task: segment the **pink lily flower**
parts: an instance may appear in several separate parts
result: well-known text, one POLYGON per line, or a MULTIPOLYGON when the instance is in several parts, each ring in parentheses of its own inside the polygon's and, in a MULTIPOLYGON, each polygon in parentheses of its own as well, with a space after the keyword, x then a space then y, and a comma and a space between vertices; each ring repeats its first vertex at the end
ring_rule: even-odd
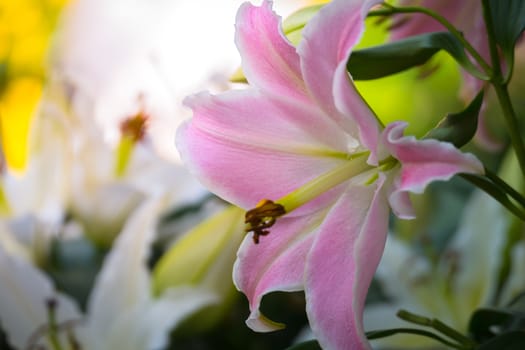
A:
POLYGON ((247 89, 230 91, 217 95, 201 93, 186 99, 185 104, 193 109, 193 118, 179 129, 177 145, 184 161, 204 184, 221 197, 243 208, 256 208, 246 212, 247 230, 254 232, 242 242, 234 269, 234 280, 238 288, 248 296, 251 312, 246 324, 256 331, 272 331, 283 327, 260 314, 259 307, 263 295, 275 291, 305 291, 309 324, 324 349, 369 349, 362 325, 362 315, 366 294, 384 248, 390 208, 401 218, 413 217, 407 191, 421 193, 430 181, 448 179, 458 172, 483 173, 483 166, 474 156, 462 153, 450 144, 431 140, 417 140, 411 136, 402 136, 406 123, 396 122, 384 128, 356 90, 346 70, 346 63, 353 47, 361 37, 367 10, 378 1, 333 0, 304 28, 303 39, 297 49, 286 39, 280 28, 280 18, 272 12, 272 1, 264 1, 260 8, 247 3, 239 9, 236 22, 236 42, 242 58, 243 70, 251 86, 247 89))

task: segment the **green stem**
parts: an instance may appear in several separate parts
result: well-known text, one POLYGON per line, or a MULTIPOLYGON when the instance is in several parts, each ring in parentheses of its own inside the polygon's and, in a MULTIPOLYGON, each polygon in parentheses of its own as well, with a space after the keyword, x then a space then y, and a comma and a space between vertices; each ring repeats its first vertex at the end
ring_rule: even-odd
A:
POLYGON ((525 211, 517 207, 507 196, 502 190, 502 189, 495 184, 486 177, 476 175, 468 174, 460 174, 460 176, 482 190, 488 194, 521 220, 525 221, 525 211))
POLYGON ((493 81, 494 83, 507 84, 510 79, 511 78, 514 64, 513 59, 509 62, 507 62, 508 66, 508 72, 504 78, 501 68, 500 58, 500 54, 498 48, 496 39, 494 33, 494 24, 491 13, 490 4, 487 0, 482 1, 483 14, 487 32, 489 46, 489 50, 494 72, 493 76, 494 80, 493 81))
POLYGON ((492 69, 489 65, 472 45, 466 40, 461 32, 444 17, 437 13, 429 9, 420 7, 395 7, 386 3, 382 4, 387 8, 380 10, 371 11, 367 16, 384 16, 399 13, 420 13, 429 16, 440 23, 453 35, 459 40, 468 52, 475 60, 483 70, 485 74, 490 76, 492 73, 492 69))
POLYGON ((438 335, 428 331, 422 329, 406 328, 393 328, 395 329, 378 330, 366 332, 366 335, 369 340, 378 339, 390 336, 397 334, 409 334, 418 335, 433 339, 445 345, 455 349, 464 349, 464 345, 454 343, 438 335))
POLYGON ((492 182, 503 190, 517 202, 525 209, 525 197, 523 197, 520 193, 501 178, 499 176, 487 169, 485 169, 485 176, 492 181, 492 182))
POLYGON ((493 24, 490 8, 490 4, 488 0, 482 0, 483 10, 483 14, 487 30, 490 53, 493 69, 493 73, 491 78, 491 82, 495 90, 499 103, 501 107, 506 124, 510 137, 512 145, 515 151, 523 174, 525 174, 525 146, 522 138, 520 132, 521 129, 508 92, 507 84, 502 74, 498 49, 494 33, 494 22, 493 24))
POLYGON ((497 46, 496 41, 494 35, 494 25, 492 19, 489 2, 485 0, 482 0, 483 8, 483 14, 486 27, 487 31, 489 45, 489 49, 491 60, 493 67, 492 81, 502 78, 501 68, 497 46))
POLYGON ((512 105, 506 84, 499 84, 493 81, 493 86, 496 92, 500 104, 510 137, 512 145, 515 151, 523 174, 525 175, 525 147, 520 132, 520 126, 516 114, 512 105))
POLYGON ((397 314, 398 317, 408 322, 416 324, 423 326, 432 328, 442 334, 456 341, 460 344, 462 349, 473 349, 476 344, 475 342, 461 333, 447 325, 441 321, 435 318, 431 319, 426 317, 414 314, 405 310, 400 310, 397 314))
POLYGON ((48 313, 48 329, 47 333, 48 339, 51 345, 54 350, 63 350, 58 336, 58 326, 56 320, 56 313, 57 301, 54 299, 50 299, 47 301, 48 313))

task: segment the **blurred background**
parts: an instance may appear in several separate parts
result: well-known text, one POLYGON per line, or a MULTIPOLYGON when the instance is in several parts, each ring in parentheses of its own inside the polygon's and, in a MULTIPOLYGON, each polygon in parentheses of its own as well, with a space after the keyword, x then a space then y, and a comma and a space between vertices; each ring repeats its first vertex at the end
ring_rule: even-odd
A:
MULTIPOLYGON (((299 340, 311 338, 304 310, 304 296, 300 293, 274 293, 263 300, 262 312, 289 325, 283 332, 256 334, 244 325, 248 312, 247 302, 231 283, 231 271, 237 248, 243 238, 243 213, 208 193, 182 166, 174 144, 177 126, 192 115, 182 102, 185 96, 205 90, 216 92, 243 87, 229 79, 239 73, 240 59, 233 41, 236 11, 242 0, 0 0, 0 349, 59 349, 57 341, 72 349, 134 348, 139 349, 284 349, 299 340), (129 331, 144 340, 122 345, 129 331)), ((381 269, 369 295, 369 302, 383 308, 371 308, 369 322, 373 329, 385 310, 405 297, 412 306, 417 294, 432 300, 435 286, 429 282, 424 289, 402 290, 391 277, 404 275, 409 286, 425 286, 426 278, 440 266, 446 283, 464 246, 454 241, 455 232, 470 231, 461 227, 469 214, 464 208, 486 199, 472 199, 472 188, 459 180, 446 187, 437 183, 423 196, 417 196, 419 220, 408 222, 392 220, 391 228, 400 241, 387 249, 390 268, 399 267, 399 271, 381 269), (415 255, 422 259, 420 275, 408 277, 401 261, 413 261, 415 255)), ((402 119, 410 122, 409 132, 421 137, 449 112, 462 110, 460 71, 450 58, 441 54, 422 67, 376 81, 357 82, 359 90, 384 122, 402 119)), ((369 19, 361 48, 386 41, 388 24, 369 19)), ((276 0, 274 9, 285 18, 302 7, 319 4, 324 1, 276 0)), ((474 144, 467 147, 481 153, 485 161, 499 168, 503 152, 492 154, 481 150, 474 144)), ((465 329, 465 320, 444 313, 443 318, 465 329)), ((519 108, 524 111, 519 85, 513 88, 519 108)), ((287 33, 293 42, 300 40, 300 29, 287 33)), ((490 120, 497 135, 501 124, 497 117, 490 120)), ((493 230, 509 230, 511 218, 493 230)), ((515 165, 510 159, 506 169, 511 179, 515 165)), ((522 281, 514 281, 513 288, 523 287, 522 281)), ((416 309, 426 311, 423 301, 416 309)), ((473 257, 470 264, 482 264, 473 257)), ((522 61, 515 70, 522 71, 522 61)))

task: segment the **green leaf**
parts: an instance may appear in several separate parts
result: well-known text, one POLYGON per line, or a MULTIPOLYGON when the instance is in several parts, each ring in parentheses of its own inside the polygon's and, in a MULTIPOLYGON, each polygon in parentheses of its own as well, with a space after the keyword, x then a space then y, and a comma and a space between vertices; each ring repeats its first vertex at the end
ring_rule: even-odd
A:
POLYGON ((287 350, 322 350, 322 349, 316 340, 311 340, 298 344, 294 345, 286 349, 287 350))
POLYGON ((495 40, 500 47, 510 67, 512 67, 514 60, 514 50, 516 42, 525 28, 525 0, 488 0, 487 2, 490 7, 490 12, 493 22, 495 40))
POLYGON ((447 32, 436 32, 412 37, 405 39, 369 48, 353 51, 347 64, 347 68, 354 80, 367 80, 376 79, 390 75, 424 64, 434 55, 441 50, 445 50, 464 68, 472 74, 481 79, 489 79, 478 71, 468 58, 460 41, 451 34, 447 32))
POLYGON ((525 349, 525 322, 525 313, 509 309, 479 309, 473 314, 469 323, 469 331, 476 341, 484 345, 478 349, 496 349, 500 350, 509 349, 525 349), (520 348, 509 347, 512 342, 508 339, 515 341, 523 347, 520 348), (519 334, 513 334, 517 332, 519 334))
POLYGON ((525 331, 512 331, 500 335, 479 346, 476 350, 521 350, 525 349, 525 331))
POLYGON ((511 322, 513 315, 508 311, 497 309, 477 309, 471 317, 469 324, 469 331, 477 341, 483 341, 494 337, 496 334, 493 327, 496 326, 500 328, 505 327, 511 322))
POLYGON ((481 90, 468 106, 462 111, 458 113, 450 114, 443 118, 435 128, 429 131, 425 137, 453 143, 456 147, 460 148, 472 139, 477 129, 479 111, 480 111, 483 100, 483 90, 481 90))

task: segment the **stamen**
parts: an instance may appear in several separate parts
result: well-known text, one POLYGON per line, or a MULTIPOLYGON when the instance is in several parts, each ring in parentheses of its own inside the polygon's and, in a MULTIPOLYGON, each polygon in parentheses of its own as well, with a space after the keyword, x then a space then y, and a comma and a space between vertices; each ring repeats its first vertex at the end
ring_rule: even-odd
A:
POLYGON ((276 219, 286 213, 284 206, 267 199, 263 199, 257 204, 255 208, 246 212, 245 217, 246 228, 246 232, 253 232, 253 239, 255 244, 258 244, 260 240, 260 236, 267 236, 270 232, 268 228, 272 227, 276 221, 276 219))
POLYGON ((54 298, 50 298, 46 300, 48 312, 48 339, 52 346, 54 350, 63 350, 58 336, 58 330, 56 316, 56 311, 58 304, 58 300, 54 298))
POLYGON ((278 202, 285 206, 288 212, 292 211, 312 200, 322 194, 353 177, 372 169, 374 168, 365 162, 370 152, 367 151, 354 154, 346 161, 339 166, 323 174, 300 187, 278 200, 278 202))
POLYGON ((144 139, 149 118, 148 114, 142 109, 135 115, 124 120, 120 125, 121 137, 117 150, 115 168, 115 175, 119 177, 123 176, 130 161, 133 150, 136 144, 144 139))
POLYGON ((142 110, 135 115, 131 117, 126 119, 121 123, 120 128, 123 137, 130 138, 133 142, 137 142, 142 140, 144 138, 148 120, 149 120, 149 116, 142 110))
POLYGON ((50 298, 45 301, 48 314, 47 324, 40 325, 30 336, 25 350, 44 350, 47 348, 39 343, 46 337, 49 344, 53 350, 62 350, 63 348, 60 338, 61 332, 65 331, 67 335, 66 341, 68 341, 69 349, 76 350, 82 350, 80 343, 77 340, 74 333, 74 328, 82 320, 69 320, 59 323, 56 317, 56 311, 59 305, 57 299, 53 298, 50 298))
POLYGON ((349 159, 345 161, 339 166, 303 185, 275 202, 268 199, 264 199, 259 202, 254 209, 247 211, 245 215, 246 232, 253 232, 253 239, 255 244, 259 244, 260 236, 265 236, 270 233, 269 228, 275 224, 277 218, 282 216, 290 212, 307 203, 320 195, 355 176, 373 168, 365 162, 370 152, 362 152, 351 155, 349 159))

